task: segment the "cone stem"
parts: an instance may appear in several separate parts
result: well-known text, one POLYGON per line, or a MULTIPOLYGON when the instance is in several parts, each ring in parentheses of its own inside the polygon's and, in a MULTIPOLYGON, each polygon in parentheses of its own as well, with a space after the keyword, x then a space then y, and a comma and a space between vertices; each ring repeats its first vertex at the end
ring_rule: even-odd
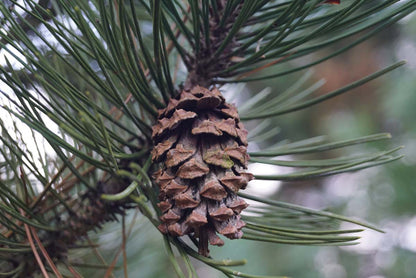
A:
POLYGON ((199 229, 199 240, 198 251, 200 255, 207 257, 209 256, 208 241, 208 236, 206 228, 203 226, 202 225, 199 229))

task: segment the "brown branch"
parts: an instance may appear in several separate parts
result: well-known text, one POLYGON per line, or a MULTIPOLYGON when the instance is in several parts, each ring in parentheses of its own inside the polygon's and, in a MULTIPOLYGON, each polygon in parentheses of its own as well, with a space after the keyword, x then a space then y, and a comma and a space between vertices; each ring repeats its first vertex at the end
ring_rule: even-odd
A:
MULTIPOLYGON (((37 262, 42 273, 45 278, 49 278, 49 276, 41 259, 36 249, 32 236, 30 232, 29 227, 25 222, 24 225, 23 223, 26 232, 27 238, 33 253, 37 262)), ((22 208, 19 208, 19 210, 22 216, 25 216, 24 212, 22 208)))
POLYGON ((38 236, 34 227, 30 227, 31 233, 32 231, 33 236, 41 251, 47 262, 52 269, 55 274, 58 278, 63 278, 63 277, 58 270, 56 266, 47 252, 38 236))
MULTIPOLYGON (((117 252, 114 258, 106 272, 104 278, 108 278, 111 274, 112 276, 112 272, 115 267, 115 265, 117 262, 118 258, 122 251, 122 248, 120 248, 117 252)), ((136 220, 139 210, 136 210, 136 211, 128 231, 127 233, 127 237, 129 237, 132 231, 132 229, 136 221, 136 220)))
POLYGON ((67 265, 68 270, 74 275, 74 278, 82 278, 82 277, 71 265, 67 265))
MULTIPOLYGON (((97 247, 93 247, 93 251, 96 255, 99 260, 105 265, 107 265, 107 263, 103 257, 98 250, 97 247)), ((93 243, 89 237, 88 238, 88 234, 86 237, 89 244, 93 245, 93 243)), ((111 277, 115 277, 112 273, 111 276, 111 277)))

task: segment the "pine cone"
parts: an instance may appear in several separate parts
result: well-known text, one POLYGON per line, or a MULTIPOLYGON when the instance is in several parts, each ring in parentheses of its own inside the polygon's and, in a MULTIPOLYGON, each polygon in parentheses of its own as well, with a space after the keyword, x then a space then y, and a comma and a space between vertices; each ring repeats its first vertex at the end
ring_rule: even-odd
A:
POLYGON ((153 162, 163 162, 162 169, 156 172, 154 178, 160 189, 158 206, 162 212, 160 231, 171 236, 182 236, 188 234, 193 234, 199 238, 199 253, 208 257, 208 244, 221 246, 225 243, 218 237, 217 232, 231 239, 241 238, 243 234, 241 230, 245 224, 240 218, 240 212, 248 206, 246 202, 235 194, 240 189, 244 189, 249 181, 253 179, 253 175, 244 172, 249 157, 246 150, 247 142, 247 132, 240 121, 236 108, 226 102, 217 88, 210 90, 196 85, 190 91, 184 91, 175 99, 171 99, 166 108, 159 111, 159 120, 154 126, 152 135, 155 145, 152 155, 153 162))

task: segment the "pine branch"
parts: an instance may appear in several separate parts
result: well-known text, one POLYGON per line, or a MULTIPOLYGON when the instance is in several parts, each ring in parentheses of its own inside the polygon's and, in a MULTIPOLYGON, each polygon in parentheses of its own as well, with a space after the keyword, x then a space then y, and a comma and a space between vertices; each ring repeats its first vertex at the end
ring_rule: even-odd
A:
MULTIPOLYGON (((6 62, 0 69, 2 111, 7 112, 14 124, 13 133, 5 119, 1 121, 0 196, 0 256, 9 263, 1 274, 30 277, 37 268, 60 275, 55 265, 62 262, 73 275, 77 273, 66 258, 68 253, 85 240, 88 232, 101 229, 104 224, 125 216, 133 208, 138 208, 147 221, 162 231, 168 256, 178 276, 196 275, 189 257, 193 257, 230 277, 260 277, 228 269, 247 261, 214 260, 208 257, 208 243, 219 245, 225 244, 217 233, 233 238, 285 244, 320 245, 353 245, 361 229, 338 230, 339 223, 347 222, 378 231, 373 225, 346 217, 241 193, 252 176, 244 171, 248 159, 246 145, 254 142, 271 140, 279 131, 273 117, 306 108, 351 90, 387 73, 404 64, 399 62, 320 97, 310 97, 322 84, 321 80, 301 90, 310 78, 307 74, 282 95, 276 90, 264 91, 237 108, 227 102, 216 86, 231 83, 270 79, 307 69, 346 51, 395 23, 416 10, 415 1, 373 1, 356 0, 343 3, 337 8, 322 0, 262 1, 225 0, 193 1, 143 0, 81 1, 15 0, 1 3, 0 48, 7 53, 6 62), (18 128, 22 123, 29 128, 35 141, 41 138, 32 151, 18 128), (248 137, 241 120, 263 120, 248 137), (320 51, 348 40, 347 44, 323 57, 315 55, 320 51), (312 62, 292 66, 293 60, 313 56, 312 62), (243 198, 260 202, 263 206, 247 208, 243 198), (171 245, 178 250, 187 273, 183 272, 171 245), (42 145, 51 146, 54 156, 42 154, 42 145), (278 70, 272 74, 264 74, 266 70, 278 70), (192 244, 181 239, 186 234, 192 244), (156 168, 163 170, 153 177, 156 168), (42 157, 39 163, 35 151, 42 157)), ((399 159, 398 148, 360 156, 291 161, 275 160, 275 156, 316 153, 389 138, 385 133, 332 143, 325 142, 319 137, 292 143, 281 143, 250 154, 252 162, 304 169, 287 175, 256 175, 256 179, 287 180, 308 179, 363 169, 399 159)), ((127 236, 123 225, 122 253, 126 261, 125 247, 127 236)), ((112 264, 102 263, 111 273, 117 259, 112 264)), ((98 267, 88 263, 83 266, 98 267)))

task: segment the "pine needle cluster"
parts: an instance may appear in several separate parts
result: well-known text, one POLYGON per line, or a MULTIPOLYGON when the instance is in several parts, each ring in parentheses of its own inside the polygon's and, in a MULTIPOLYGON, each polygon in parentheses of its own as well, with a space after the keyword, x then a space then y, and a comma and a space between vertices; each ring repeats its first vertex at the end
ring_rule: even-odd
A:
POLYGON ((197 276, 189 257, 195 258, 229 277, 260 277, 235 271, 232 267, 244 264, 245 260, 217 260, 209 256, 208 244, 227 247, 226 238, 284 244, 321 245, 354 245, 362 228, 378 229, 368 223, 328 212, 315 210, 276 200, 256 197, 242 191, 252 179, 285 181, 304 180, 372 167, 399 159, 396 148, 377 153, 366 153, 353 156, 304 160, 301 156, 387 139, 391 135, 382 133, 334 142, 318 137, 292 142, 276 142, 257 151, 250 151, 250 145, 275 137, 277 133, 275 117, 312 106, 361 86, 405 64, 398 62, 325 95, 314 96, 318 84, 305 86, 305 79, 288 91, 273 90, 255 94, 240 107, 232 105, 222 94, 227 85, 279 78, 296 74, 343 53, 412 13, 416 8, 416 1, 349 0, 344 1, 300 0, 259 0, 255 1, 195 0, 5 0, 0 3, 0 48, 5 57, 0 69, 1 94, 0 151, 0 276, 13 277, 57 276, 62 277, 80 277, 86 268, 102 268, 107 278, 113 273, 119 253, 123 254, 123 273, 128 274, 126 247, 129 234, 125 219, 137 211, 134 218, 149 222, 163 236, 167 254, 178 277, 197 276), (112 264, 105 262, 90 237, 95 232, 121 223, 122 245, 112 264), (246 169, 249 162, 296 168, 291 174, 251 175, 246 169), (101 264, 80 263, 71 254, 79 248, 96 255, 101 264), (362 227, 352 230, 338 229, 341 222, 350 222, 362 227), (253 121, 257 127, 247 131, 243 125, 253 121), (329 48, 341 41, 344 47, 335 50, 329 48), (294 161, 280 159, 285 155, 294 155, 294 161), (259 205, 247 206, 247 201, 256 201, 259 205), (322 56, 320 51, 329 50, 322 56))

